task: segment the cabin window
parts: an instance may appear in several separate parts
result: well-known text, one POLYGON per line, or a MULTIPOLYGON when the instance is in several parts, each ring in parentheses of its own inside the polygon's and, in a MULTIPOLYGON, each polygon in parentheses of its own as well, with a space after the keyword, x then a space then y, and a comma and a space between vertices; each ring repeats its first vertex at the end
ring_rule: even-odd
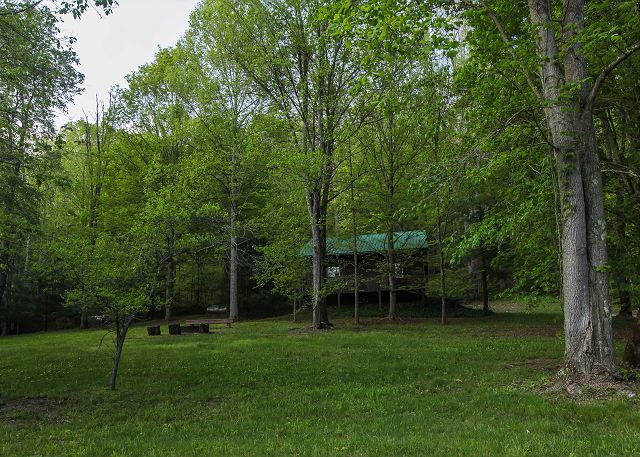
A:
POLYGON ((394 266, 394 277, 397 278, 404 278, 404 273, 403 266, 399 263, 395 263, 394 266))
POLYGON ((327 277, 330 278, 335 278, 340 276, 340 267, 338 266, 331 266, 327 268, 327 277))

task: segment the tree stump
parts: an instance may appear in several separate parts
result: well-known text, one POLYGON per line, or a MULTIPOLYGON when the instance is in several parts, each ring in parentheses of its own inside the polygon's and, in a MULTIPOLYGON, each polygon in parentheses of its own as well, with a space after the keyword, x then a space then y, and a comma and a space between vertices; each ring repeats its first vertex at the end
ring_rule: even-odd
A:
POLYGON ((147 327, 148 335, 149 336, 157 336, 161 335, 160 325, 151 325, 147 327))
POLYGON ((199 327, 199 332, 202 333, 209 333, 209 324, 200 324, 199 327))
POLYGON ((170 323, 168 326, 170 336, 171 335, 181 335, 181 328, 180 323, 170 323))
POLYGON ((199 326, 194 324, 191 324, 187 325, 183 328, 180 329, 186 333, 197 333, 199 330, 199 326))

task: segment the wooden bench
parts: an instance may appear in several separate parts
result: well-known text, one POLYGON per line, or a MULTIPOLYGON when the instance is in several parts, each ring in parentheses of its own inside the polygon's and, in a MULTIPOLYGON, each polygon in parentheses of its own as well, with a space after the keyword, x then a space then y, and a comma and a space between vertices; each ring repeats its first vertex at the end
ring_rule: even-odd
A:
POLYGON ((225 319, 210 319, 188 320, 185 321, 185 325, 188 327, 193 326, 198 326, 200 329, 200 333, 204 333, 208 332, 208 327, 210 324, 226 324, 230 329, 234 319, 227 318, 225 319), (207 327, 207 332, 202 328, 205 326, 207 327))

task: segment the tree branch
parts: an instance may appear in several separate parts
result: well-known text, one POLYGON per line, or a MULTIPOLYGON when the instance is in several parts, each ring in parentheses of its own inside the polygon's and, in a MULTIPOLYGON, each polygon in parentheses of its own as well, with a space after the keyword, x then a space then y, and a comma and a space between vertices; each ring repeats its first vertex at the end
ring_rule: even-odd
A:
POLYGON ((621 53, 608 65, 603 69, 596 79, 589 95, 586 101, 586 107, 591 109, 606 79, 611 72, 621 63, 636 52, 640 50, 640 42, 637 42, 629 48, 621 53))
POLYGON ((500 36, 502 40, 507 46, 508 51, 512 57, 518 64, 523 72, 524 75, 529 86, 538 100, 542 99, 541 95, 537 87, 534 83, 529 71, 522 62, 516 55, 511 46, 511 41, 505 31, 504 27, 494 12, 487 8, 485 11, 485 13, 495 24, 500 36))
POLYGON ((32 9, 37 7, 39 4, 43 2, 43 0, 38 0, 33 3, 24 5, 24 6, 19 8, 15 10, 11 10, 9 9, 6 11, 0 12, 0 16, 3 16, 18 15, 32 9))

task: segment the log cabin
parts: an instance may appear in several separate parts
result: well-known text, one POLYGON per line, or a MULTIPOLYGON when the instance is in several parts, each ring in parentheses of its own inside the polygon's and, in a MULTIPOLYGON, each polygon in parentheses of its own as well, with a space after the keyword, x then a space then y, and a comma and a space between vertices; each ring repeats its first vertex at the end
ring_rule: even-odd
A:
MULTIPOLYGON (((427 254, 428 245, 425 231, 424 230, 394 232, 394 241, 395 261, 393 266, 396 282, 396 292, 406 292, 419 298, 423 303, 427 269, 427 254)), ((387 256, 387 235, 383 233, 357 235, 355 244, 357 247, 359 292, 366 302, 377 300, 379 307, 389 294, 387 256)), ((327 254, 325 262, 325 273, 327 280, 327 298, 330 303, 336 303, 339 307, 344 299, 352 300, 354 289, 354 264, 353 260, 354 242, 351 238, 327 237, 327 254)), ((301 256, 312 257, 312 245, 310 240, 301 250, 301 256)))

